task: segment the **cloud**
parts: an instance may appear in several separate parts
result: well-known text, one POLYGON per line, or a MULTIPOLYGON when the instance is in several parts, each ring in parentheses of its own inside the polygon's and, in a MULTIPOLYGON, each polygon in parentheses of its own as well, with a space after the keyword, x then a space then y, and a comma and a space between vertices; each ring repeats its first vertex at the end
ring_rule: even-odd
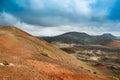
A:
POLYGON ((10 5, 6 0, 2 0, 1 6, 2 5, 3 5, 2 8, 3 9, 7 12, 10 13, 15 16, 20 17, 18 18, 25 22, 29 24, 39 25, 44 26, 54 26, 67 24, 71 23, 75 23, 75 22, 77 23, 85 21, 89 21, 91 18, 92 10, 91 5, 95 3, 97 1, 95 0, 58 0, 60 1, 56 0, 49 0, 51 1, 45 0, 19 0, 21 1, 13 0, 9 0, 10 5))
POLYGON ((89 13, 90 11, 90 4, 94 3, 96 0, 73 0, 75 1, 71 0, 59 0, 61 1, 55 0, 50 0, 52 1, 44 0, 28 0, 30 1, 25 0, 21 0, 18 2, 16 2, 19 6, 27 9, 31 9, 35 11, 37 11, 47 9, 52 9, 56 10, 57 9, 61 11, 70 12, 76 11, 77 12, 85 15, 89 13), (29 4, 29 8, 28 6, 29 4))
POLYGON ((0 22, 1 26, 12 25, 10 26, 15 26, 35 36, 54 36, 62 34, 66 32, 71 32, 75 31, 80 32, 85 32, 92 35, 96 35, 106 33, 111 33, 115 35, 119 35, 119 31, 118 29, 120 28, 120 24, 118 21, 117 23, 109 22, 105 23, 107 22, 101 24, 101 23, 94 22, 90 23, 92 22, 88 23, 84 24, 85 23, 78 24, 64 25, 60 26, 48 27, 33 25, 31 25, 21 21, 16 17, 8 13, 4 12, 0 14, 0 22), (114 29, 111 29, 110 26, 115 26, 114 29))
POLYGON ((103 20, 104 21, 107 17, 109 14, 111 9, 116 1, 117 0, 98 0, 95 2, 97 3, 92 5, 92 8, 93 12, 92 10, 93 14, 92 12, 93 16, 94 17, 97 19, 103 20))
POLYGON ((116 0, 83 0, 50 0, 17 0, 0 0, 0 11, 4 11, 10 13, 15 16, 20 17, 18 18, 25 22, 29 24, 39 25, 46 26, 51 26, 62 25, 71 23, 75 23, 91 21, 100 21, 105 20, 106 16, 110 15, 109 14, 110 9, 111 11, 111 5, 112 7, 116 0), (65 24, 62 24, 63 23, 65 24))
MULTIPOLYGON (((99 35, 105 33, 110 33, 114 35, 119 35, 119 30, 112 29, 112 30, 107 26, 111 26, 113 24, 111 23, 106 23, 101 25, 100 24, 93 23, 91 26, 91 22, 90 24, 87 24, 87 27, 85 24, 75 25, 73 26, 75 27, 68 25, 53 27, 45 27, 41 26, 31 25, 25 23, 21 23, 23 24, 16 25, 20 27, 18 28, 22 28, 21 29, 26 31, 30 33, 35 36, 54 36, 62 34, 68 32, 72 32, 76 31, 79 32, 83 32, 87 33, 91 35, 99 35), (99 26, 97 26, 98 24, 99 26), (99 27, 100 25, 101 27, 99 27), (94 27, 93 25, 94 24, 94 27)), ((118 25, 116 25, 119 29, 120 27, 119 28, 120 24, 120 23, 115 23, 118 25)))
POLYGON ((67 32, 71 31, 86 32, 93 35, 94 34, 100 34, 109 32, 115 34, 115 35, 119 35, 120 21, 119 23, 120 16, 118 10, 119 12, 119 7, 120 1, 118 0, 75 0, 18 0, 0 0, 0 24, 1 26, 8 25, 13 25, 34 35, 39 36, 37 35, 51 36, 56 35, 67 32), (117 22, 113 20, 118 20, 118 22, 117 22), (114 29, 113 27, 114 25, 114 29))
POLYGON ((5 26, 10 25, 14 25, 20 21, 12 15, 5 12, 1 12, 3 13, 0 13, 0 26, 2 26, 7 25, 5 26))

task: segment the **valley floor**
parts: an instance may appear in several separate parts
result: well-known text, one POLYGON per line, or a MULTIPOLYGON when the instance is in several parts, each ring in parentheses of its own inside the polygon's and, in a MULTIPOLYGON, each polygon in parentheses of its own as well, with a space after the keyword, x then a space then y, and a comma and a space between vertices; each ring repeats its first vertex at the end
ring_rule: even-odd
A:
POLYGON ((120 49, 116 49, 108 48, 104 46, 98 45, 77 45, 73 44, 75 45, 69 44, 68 46, 66 43, 66 46, 62 46, 65 44, 58 44, 60 45, 53 44, 55 45, 68 53, 72 56, 77 58, 77 59, 86 63, 91 66, 92 66, 106 74, 107 74, 111 75, 109 76, 116 80, 120 80, 120 49))

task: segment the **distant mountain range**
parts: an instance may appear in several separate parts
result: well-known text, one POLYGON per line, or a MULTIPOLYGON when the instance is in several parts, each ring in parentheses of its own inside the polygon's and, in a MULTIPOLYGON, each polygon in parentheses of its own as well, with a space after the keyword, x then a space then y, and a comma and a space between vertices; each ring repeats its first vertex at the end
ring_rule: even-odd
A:
POLYGON ((69 33, 64 33, 64 34, 52 37, 39 37, 37 38, 41 38, 51 43, 65 43, 70 44, 74 43, 72 44, 87 45, 100 45, 113 48, 120 48, 120 41, 119 37, 113 35, 109 33, 106 33, 101 35, 97 35, 95 36, 84 33, 78 32, 67 32, 69 33))
POLYGON ((55 42, 68 43, 68 44, 71 43, 85 45, 92 44, 107 45, 111 43, 112 42, 116 43, 117 41, 117 44, 120 40, 118 39, 119 38, 111 34, 107 33, 106 33, 102 35, 97 35, 95 36, 84 33, 76 32, 67 32, 69 33, 64 33, 64 34, 52 37, 42 37, 43 39, 49 42, 55 42))

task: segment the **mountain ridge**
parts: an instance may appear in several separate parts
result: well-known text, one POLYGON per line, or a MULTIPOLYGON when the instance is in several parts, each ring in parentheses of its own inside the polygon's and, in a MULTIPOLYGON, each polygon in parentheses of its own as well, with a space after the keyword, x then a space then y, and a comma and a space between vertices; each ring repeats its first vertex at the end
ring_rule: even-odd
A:
POLYGON ((115 40, 119 40, 117 37, 109 33, 105 33, 101 35, 97 35, 95 36, 84 33, 76 32, 67 32, 69 33, 64 33, 64 34, 52 37, 41 37, 44 39, 49 42, 55 42, 68 43, 72 43, 84 45, 93 44, 103 45, 107 45, 108 42, 108 44, 115 40))

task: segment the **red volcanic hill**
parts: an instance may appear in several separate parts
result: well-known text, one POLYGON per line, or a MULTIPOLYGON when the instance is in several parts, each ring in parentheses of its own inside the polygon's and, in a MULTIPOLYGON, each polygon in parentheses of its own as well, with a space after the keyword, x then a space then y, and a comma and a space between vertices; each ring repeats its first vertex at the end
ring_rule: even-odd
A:
POLYGON ((41 39, 38 39, 23 31, 14 27, 12 27, 6 26, 8 27, 4 27, 0 28, 0 80, 111 80, 106 78, 107 75, 105 75, 89 66, 88 66, 82 62, 79 61, 73 57, 59 49, 53 46, 45 41, 41 39))

